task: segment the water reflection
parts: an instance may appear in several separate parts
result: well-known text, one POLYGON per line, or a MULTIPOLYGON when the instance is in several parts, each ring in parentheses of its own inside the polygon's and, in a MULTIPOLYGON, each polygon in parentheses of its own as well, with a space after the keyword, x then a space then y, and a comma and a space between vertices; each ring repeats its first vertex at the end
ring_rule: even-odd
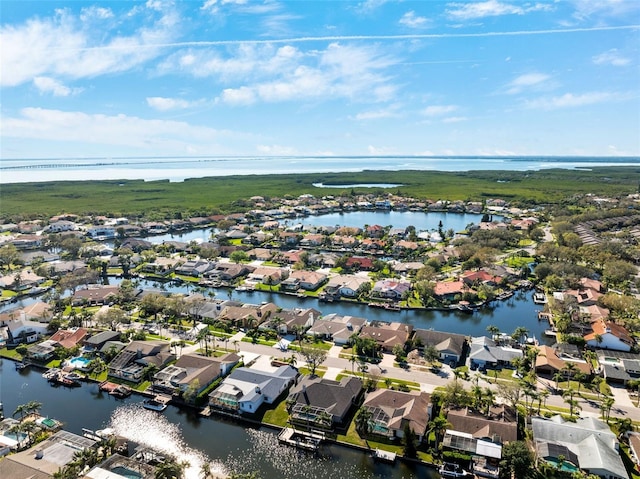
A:
POLYGON ((185 479, 199 479, 202 466, 205 462, 210 462, 212 474, 228 474, 221 462, 213 462, 203 453, 185 444, 178 424, 170 423, 165 417, 154 412, 146 410, 138 404, 131 404, 120 407, 113 412, 110 423, 116 434, 123 437, 132 442, 149 448, 159 453, 173 457, 179 463, 188 463, 185 473, 185 479))

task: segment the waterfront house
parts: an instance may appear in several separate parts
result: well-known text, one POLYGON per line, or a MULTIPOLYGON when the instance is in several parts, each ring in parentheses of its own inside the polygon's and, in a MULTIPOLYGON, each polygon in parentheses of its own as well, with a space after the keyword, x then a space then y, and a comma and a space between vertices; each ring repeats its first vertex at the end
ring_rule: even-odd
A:
POLYGON ((289 389, 298 376, 298 372, 294 367, 284 365, 271 372, 263 371, 242 367, 235 369, 209 396, 209 406, 242 414, 255 414, 262 404, 273 404, 279 396, 289 389))
POLYGON ((154 261, 147 263, 142 266, 142 271, 146 273, 151 273, 155 275, 163 276, 167 276, 171 273, 175 271, 176 268, 183 264, 184 260, 179 258, 157 257, 154 261))
POLYGON ((329 341, 333 341, 335 345, 342 346, 348 344, 352 336, 359 333, 364 325, 366 325, 368 321, 364 318, 349 316, 343 316, 335 313, 331 313, 317 320, 307 332, 307 335, 329 341))
POLYGON ((83 328, 77 328, 68 330, 62 329, 55 332, 49 339, 49 341, 53 342, 62 347, 69 349, 80 345, 87 336, 89 332, 83 328))
POLYGON ((447 411, 447 419, 450 424, 449 428, 445 431, 442 447, 473 456, 472 472, 478 476, 495 479, 499 478, 499 462, 502 457, 502 449, 505 444, 517 440, 518 436, 517 429, 517 412, 505 404, 491 407, 487 415, 481 414, 468 408, 452 409, 447 411))
POLYGON ((286 280, 282 281, 281 288, 286 291, 296 291, 299 289, 310 291, 314 291, 321 287, 327 281, 327 275, 323 273, 313 271, 301 270, 293 271, 286 280))
POLYGON ((210 270, 214 269, 215 264, 205 260, 189 260, 175 268, 175 273, 194 277, 199 277, 203 275, 210 270))
POLYGON ((31 250, 38 249, 42 247, 42 236, 27 234, 22 234, 9 241, 19 250, 31 250))
POLYGON ((538 352, 535 363, 535 371, 537 374, 552 378, 556 373, 560 372, 567 373, 566 366, 571 363, 579 373, 585 374, 589 378, 592 374, 591 367, 588 362, 581 360, 577 360, 573 359, 569 360, 561 358, 558 354, 557 351, 550 347, 545 345, 542 345, 537 347, 538 352))
POLYGON ((225 281, 233 281, 254 271, 255 267, 250 265, 230 263, 217 263, 214 269, 208 271, 205 275, 205 277, 225 281))
POLYGON ((356 256, 352 256, 347 259, 345 266, 348 269, 369 271, 373 269, 373 261, 370 257, 356 256))
POLYGON ((381 322, 370 325, 364 326, 359 335, 362 338, 370 338, 376 341, 376 343, 381 351, 387 353, 391 353, 394 347, 398 345, 404 347, 411 336, 413 331, 413 326, 408 324, 396 322, 386 323, 381 322))
POLYGON ((257 327, 266 320, 279 309, 274 303, 265 303, 267 304, 255 305, 245 304, 241 306, 227 305, 220 313, 218 317, 219 320, 240 328, 257 327))
POLYGON ((612 322, 606 322, 602 319, 591 324, 592 332, 584 336, 587 346, 594 348, 609 349, 621 351, 629 351, 635 346, 635 342, 633 338, 626 329, 622 326, 612 322))
POLYGON ((348 298, 354 298, 360 295, 365 289, 367 284, 371 284, 368 278, 352 275, 338 275, 331 278, 327 284, 325 290, 334 289, 340 296, 348 298))
POLYGON ((177 360, 175 364, 168 366, 154 375, 153 384, 152 386, 154 390, 170 394, 184 393, 190 386, 195 389, 196 394, 201 393, 218 378, 227 375, 231 370, 241 359, 236 353, 228 353, 218 357, 208 357, 196 354, 188 354, 184 354, 177 360))
POLYGON ((437 281, 434 287, 434 294, 438 299, 442 300, 446 300, 450 301, 455 299, 458 296, 469 290, 466 284, 462 281, 437 281))
POLYGON ((411 289, 411 283, 405 281, 401 281, 389 279, 384 279, 376 282, 371 291, 371 296, 376 297, 395 300, 397 301, 402 299, 411 289))
POLYGON ((265 266, 261 266, 256 268, 248 275, 247 280, 249 282, 258 283, 262 283, 268 285, 275 285, 279 283, 287 274, 285 270, 281 268, 265 266))
POLYGON ((273 329, 282 335, 297 333, 302 330, 306 330, 314 324, 317 318, 321 317, 321 312, 313 308, 307 308, 305 309, 290 309, 277 311, 271 314, 268 321, 260 325, 260 329, 273 329))
POLYGON ((483 336, 472 338, 470 349, 469 358, 471 366, 486 367, 491 367, 510 366, 512 361, 516 358, 523 357, 523 350, 517 349, 506 346, 499 345, 492 339, 483 336))
POLYGON ((50 479, 67 465, 77 460, 77 454, 96 447, 96 441, 67 431, 58 431, 52 436, 28 449, 8 456, 0 461, 0 477, 7 479, 50 479))
POLYGON ((593 417, 578 418, 574 421, 565 420, 560 414, 549 419, 540 417, 535 417, 531 419, 533 435, 538 461, 544 461, 555 467, 562 459, 566 469, 575 472, 581 470, 588 474, 593 474, 610 479, 628 479, 628 474, 620 456, 618 439, 606 423, 593 417))
POLYGON ((170 351, 170 343, 166 341, 152 340, 148 341, 133 341, 117 354, 117 355, 108 365, 108 375, 114 377, 137 383, 142 380, 144 371, 147 366, 152 365, 160 368, 168 364, 171 360, 175 359, 175 355, 170 351))
POLYGON ((14 345, 24 343, 30 344, 35 342, 43 335, 47 334, 48 328, 47 324, 23 319, 17 319, 4 322, 7 328, 7 344, 14 345))
POLYGON ((367 394, 362 407, 367 409, 371 414, 369 421, 370 430, 371 434, 382 436, 392 440, 404 438, 404 428, 407 423, 416 436, 416 441, 421 442, 425 436, 428 422, 432 416, 432 406, 429 393, 416 391, 407 392, 397 391, 389 389, 378 389, 367 394))
POLYGON ((85 350, 90 351, 98 351, 109 341, 115 341, 120 339, 121 333, 117 331, 102 331, 95 334, 90 337, 84 339, 83 344, 85 350))
POLYGON ((102 286, 94 285, 88 288, 79 290, 74 293, 71 300, 73 306, 86 305, 103 305, 111 303, 116 299, 120 291, 120 286, 102 286))
POLYGON ((0 325, 4 321, 8 321, 16 319, 22 319, 47 323, 53 318, 53 311, 50 305, 42 301, 36 301, 36 302, 18 309, 14 309, 0 314, 0 325))
POLYGON ((287 400, 287 404, 291 423, 303 426, 311 426, 326 429, 332 429, 336 427, 345 427, 347 423, 347 418, 359 402, 363 392, 362 382, 358 377, 346 376, 339 381, 324 379, 317 376, 305 376, 300 383, 293 388, 287 400))
POLYGON ((0 277, 0 288, 2 288, 14 291, 22 291, 39 285, 46 279, 38 275, 30 269, 23 269, 23 270, 11 273, 0 277))
POLYGON ((415 329, 414 335, 414 339, 421 343, 420 349, 424 350, 424 348, 432 346, 438 351, 441 361, 454 367, 460 364, 464 357, 467 347, 467 338, 460 334, 421 329, 415 329))

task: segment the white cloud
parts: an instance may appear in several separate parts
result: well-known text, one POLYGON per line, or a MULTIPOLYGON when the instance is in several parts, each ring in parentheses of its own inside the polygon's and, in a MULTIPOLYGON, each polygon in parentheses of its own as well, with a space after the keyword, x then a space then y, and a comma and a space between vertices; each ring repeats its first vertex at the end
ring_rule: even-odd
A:
POLYGON ((548 11, 553 9, 552 5, 542 3, 528 4, 530 3, 520 4, 522 3, 515 4, 493 0, 489 0, 482 2, 456 3, 451 3, 447 5, 446 13, 449 17, 459 20, 468 20, 493 16, 512 15, 522 15, 536 11, 548 11))
POLYGON ((400 105, 392 105, 387 108, 377 110, 361 112, 356 115, 355 119, 360 121, 369 120, 373 120, 389 118, 396 118, 401 116, 397 111, 400 105))
POLYGON ((299 154, 295 148, 286 146, 278 145, 257 145, 257 151, 261 154, 270 155, 274 155, 293 156, 299 154))
POLYGON ((602 103, 618 101, 625 99, 629 95, 622 95, 618 93, 602 91, 604 92, 591 92, 580 94, 567 93, 563 95, 554 97, 541 98, 524 102, 527 107, 533 109, 552 110, 557 109, 578 107, 602 103))
POLYGON ((112 9, 94 6, 89 7, 85 7, 81 9, 80 18, 82 22, 87 22, 95 20, 104 20, 108 19, 113 18, 114 15, 112 9))
POLYGON ((189 101, 182 99, 177 98, 159 97, 146 97, 147 105, 159 111, 166 111, 184 109, 192 107, 202 102, 197 101, 189 101))
POLYGON ((117 115, 88 114, 83 112, 53 110, 38 108, 24 108, 18 117, 4 117, 2 133, 4 138, 16 138, 62 142, 76 142, 100 145, 117 145, 154 151, 184 151, 189 146, 199 145, 210 146, 223 137, 241 137, 241 134, 207 127, 195 126, 180 121, 150 120, 121 114, 117 115))
POLYGON ((333 43, 323 50, 303 51, 288 44, 277 48, 273 45, 242 45, 229 50, 229 57, 223 57, 221 52, 210 50, 191 50, 178 52, 166 60, 158 69, 162 74, 178 71, 198 77, 212 77, 221 83, 230 85, 220 96, 219 101, 232 103, 273 102, 325 98, 345 98, 355 101, 390 101, 395 95, 398 87, 386 72, 402 59, 385 54, 377 45, 344 45, 333 43))
MULTIPOLYGON (((0 30, 0 43, 4 46, 0 51, 0 66, 3 73, 0 79, 1 86, 14 86, 31 81, 38 76, 64 77, 77 79, 128 70, 157 56, 161 50, 157 45, 174 39, 179 21, 177 13, 170 9, 158 12, 155 5, 153 11, 138 9, 145 19, 150 16, 154 18, 149 25, 140 27, 130 35, 123 35, 116 30, 118 22, 114 22, 113 30, 105 29, 102 35, 97 35, 91 22, 85 24, 79 16, 75 16, 69 10, 57 10, 55 16, 48 18, 33 18, 20 25, 5 25, 0 30)), ((108 14, 102 11, 103 16, 108 14)))
POLYGON ((372 12, 376 10, 385 4, 389 2, 389 0, 366 0, 356 5, 355 10, 361 13, 368 13, 372 12))
POLYGON ((624 18, 631 14, 636 14, 640 13, 640 3, 633 0, 572 0, 575 10, 573 17, 579 20, 585 20, 591 17, 597 17, 624 18))
POLYGON ((621 55, 615 48, 594 56, 592 58, 593 63, 600 65, 625 66, 630 64, 631 60, 621 55))
POLYGON ((532 72, 533 73, 522 74, 507 84, 506 94, 517 94, 527 89, 538 89, 543 87, 551 77, 547 74, 532 72))
POLYGON ((443 123, 457 123, 467 121, 468 119, 467 117, 459 116, 455 116, 453 117, 447 117, 442 120, 443 123))
POLYGON ((369 155, 373 155, 380 156, 389 155, 398 153, 397 149, 393 147, 378 147, 371 145, 370 144, 367 148, 367 152, 369 155))
POLYGON ((426 28, 429 24, 429 20, 425 17, 417 16, 414 11, 408 11, 403 15, 399 21, 399 24, 409 28, 426 28))
POLYGON ((61 97, 65 97, 79 92, 82 89, 73 89, 66 86, 60 82, 52 78, 48 77, 34 77, 33 82, 34 86, 38 89, 41 94, 47 93, 51 93, 55 96, 61 97))
POLYGON ((458 110, 458 106, 454 105, 431 105, 422 110, 422 115, 430 117, 439 116, 458 110))
POLYGON ((256 99, 256 95, 252 89, 247 87, 243 87, 236 89, 224 89, 220 99, 225 103, 233 105, 249 105, 255 103, 256 99))

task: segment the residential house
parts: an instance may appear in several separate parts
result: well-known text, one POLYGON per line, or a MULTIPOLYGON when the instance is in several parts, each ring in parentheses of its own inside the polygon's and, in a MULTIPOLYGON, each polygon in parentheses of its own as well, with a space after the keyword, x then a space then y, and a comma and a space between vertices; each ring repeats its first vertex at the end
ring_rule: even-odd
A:
POLYGON ((219 357, 208 357, 196 354, 182 354, 175 364, 168 366, 154 375, 152 386, 154 390, 172 394, 184 392, 191 387, 199 394, 220 377, 226 376, 231 370, 241 359, 236 353, 228 353, 219 357))
POLYGON ((591 366, 585 361, 573 360, 565 360, 558 355, 557 351, 550 347, 545 345, 537 346, 538 352, 535 363, 535 370, 537 374, 552 377, 559 372, 566 372, 566 368, 568 364, 572 364, 578 372, 584 374, 589 378, 592 374, 591 366))
POLYGON ((410 338, 413 331, 413 326, 408 324, 395 322, 389 323, 377 323, 363 327, 360 332, 359 336, 363 338, 370 338, 375 340, 379 348, 382 352, 391 353, 394 347, 398 345, 404 347, 406 343, 410 338))
POLYGON ((339 381, 325 379, 315 376, 305 376, 300 383, 293 388, 287 400, 290 420, 293 424, 329 429, 346 426, 348 416, 357 406, 363 391, 362 381, 358 378, 350 376, 345 376, 339 381))
POLYGON ((299 289, 310 291, 314 291, 321 287, 327 280, 327 276, 326 274, 314 271, 302 270, 298 270, 292 272, 287 279, 281 282, 281 289, 291 291, 296 291, 299 289))
POLYGON ((369 271, 373 269, 373 260, 368 257, 356 256, 352 256, 347 259, 345 264, 346 268, 356 270, 362 270, 369 271))
POLYGON ((112 331, 108 330, 99 332, 89 337, 84 339, 83 344, 85 350, 93 352, 93 351, 98 352, 108 341, 116 341, 120 339, 121 333, 117 331, 112 331))
POLYGON ((467 338, 460 334, 421 329, 415 329, 414 339, 421 344, 420 348, 424 350, 424 348, 432 346, 436 348, 440 356, 440 360, 444 363, 450 364, 454 367, 462 363, 467 347, 467 338))
POLYGON ((429 393, 416 391, 407 392, 397 391, 389 389, 379 389, 367 394, 362 407, 368 410, 371 414, 369 421, 370 430, 372 434, 382 436, 392 440, 404 438, 404 429, 407 424, 416 436, 417 442, 422 442, 427 432, 427 425, 432 416, 432 406, 429 393))
POLYGON ((41 301, 36 302, 18 309, 14 309, 0 314, 0 323, 16 319, 22 319, 40 322, 47 323, 53 318, 53 310, 49 304, 41 301))
POLYGON ((30 269, 25 269, 20 271, 14 272, 0 277, 0 288, 8 289, 14 291, 22 291, 39 285, 46 279, 36 274, 30 269))
POLYGON ((38 249, 42 247, 42 236, 34 235, 21 234, 15 238, 10 241, 18 250, 27 250, 38 249))
POLYGON ((234 281, 241 277, 246 275, 254 270, 255 267, 243 264, 227 263, 218 263, 215 268, 204 274, 207 278, 218 279, 224 281, 234 281))
POLYGON ((263 261, 270 261, 274 254, 274 250, 265 248, 254 248, 248 251, 247 250, 247 255, 250 259, 254 260, 263 261))
POLYGON ((629 351, 635 346, 635 342, 633 338, 626 329, 622 326, 612 322, 607 322, 600 320, 592 324, 592 332, 584 336, 587 346, 594 348, 609 349, 621 351, 629 351))
POLYGON ((286 271, 281 268, 273 267, 261 266, 256 268, 248 275, 247 280, 248 282, 261 283, 269 285, 274 285, 279 284, 281 280, 285 278, 287 274, 286 271))
POLYGON ((471 367, 489 367, 510 366, 512 361, 516 358, 523 357, 523 350, 517 349, 506 346, 499 345, 492 339, 483 336, 472 338, 470 346, 469 360, 471 367))
POLYGON ((155 275, 163 276, 167 276, 171 273, 185 261, 179 258, 157 257, 155 260, 146 264, 142 267, 142 271, 147 273, 151 273, 155 275))
POLYGON ((270 328, 276 330, 280 335, 293 334, 298 334, 303 331, 305 331, 312 326, 321 315, 321 312, 312 308, 304 309, 289 309, 273 312, 267 321, 260 326, 261 330, 270 328))
POLYGON ((145 368, 150 365, 160 368, 168 364, 171 360, 175 359, 175 355, 170 351, 170 343, 166 341, 151 340, 149 341, 133 341, 122 350, 118 354, 108 365, 108 375, 114 377, 137 383, 142 380, 145 368))
POLYGON ((618 439, 607 424, 600 420, 591 416, 578 418, 574 421, 565 420, 560 414, 549 419, 541 417, 532 417, 531 423, 538 460, 546 462, 554 466, 563 458, 566 468, 571 465, 573 471, 581 470, 588 474, 592 474, 609 479, 628 479, 628 474, 620 456, 618 439))
POLYGON ((88 334, 88 329, 80 328, 69 330, 65 330, 61 329, 56 332, 47 340, 29 347, 27 351, 27 356, 32 359, 39 361, 45 362, 51 359, 53 356, 57 347, 63 347, 69 349, 81 344, 88 334))
POLYGON ((7 344, 16 344, 25 343, 30 344, 35 342, 43 335, 47 334, 47 324, 23 319, 14 319, 3 323, 7 328, 7 344))
POLYGON ((113 302, 120 292, 120 286, 100 286, 94 285, 94 286, 76 291, 73 295, 71 300, 73 306, 84 305, 104 305, 113 302))
POLYGON ((506 444, 517 440, 517 412, 510 407, 503 404, 490 408, 487 415, 481 414, 468 408, 454 409, 447 410, 447 419, 451 426, 446 430, 442 444, 444 448, 455 450, 473 456, 472 472, 478 476, 493 478, 499 478, 499 463, 502 457, 502 448, 506 444))
POLYGON ((348 298, 356 298, 365 290, 366 285, 370 284, 370 279, 353 275, 337 275, 337 276, 330 278, 324 290, 328 292, 333 290, 340 296, 348 298))
POLYGON ((228 305, 224 307, 218 316, 219 320, 233 325, 236 327, 248 328, 246 327, 257 327, 277 312, 279 307, 272 303, 258 305, 253 305, 245 304, 241 306, 228 305))
POLYGON ((334 342, 335 345, 342 346, 349 343, 352 336, 359 333, 364 325, 366 325, 368 321, 364 318, 349 316, 343 316, 335 313, 331 313, 315 321, 312 327, 307 331, 307 335, 334 342))
POLYGON ((284 365, 278 368, 273 372, 262 371, 245 367, 236 368, 209 396, 209 406, 241 414, 245 413, 250 414, 256 413, 262 404, 273 404, 281 394, 288 390, 295 381, 299 372, 293 367, 284 365))
POLYGON ((434 290, 434 294, 438 299, 443 300, 454 300, 458 296, 469 290, 467 286, 463 281, 459 280, 460 281, 439 281, 435 283, 434 290))
POLYGON ((460 279, 468 286, 473 286, 483 284, 491 286, 497 286, 503 279, 499 276, 495 276, 483 270, 477 271, 465 271, 460 275, 460 279))
POLYGON ((372 296, 382 298, 395 300, 397 301, 402 299, 411 289, 411 283, 407 281, 401 281, 390 279, 384 279, 376 282, 373 287, 371 293, 372 296))
POLYGON ((207 272, 215 268, 215 264, 205 260, 189 260, 182 264, 177 267, 174 271, 178 274, 196 277, 202 276, 207 272))
POLYGON ((46 233, 57 233, 76 230, 78 225, 74 222, 65 220, 61 220, 50 223, 42 230, 46 233))
POLYGON ((304 236, 300 241, 300 246, 308 248, 311 247, 311 248, 320 246, 324 243, 326 236, 322 234, 315 233, 311 233, 304 236))
POLYGON ((111 226, 96 226, 87 229, 87 235, 91 238, 97 240, 103 240, 112 239, 116 237, 116 229, 111 226))

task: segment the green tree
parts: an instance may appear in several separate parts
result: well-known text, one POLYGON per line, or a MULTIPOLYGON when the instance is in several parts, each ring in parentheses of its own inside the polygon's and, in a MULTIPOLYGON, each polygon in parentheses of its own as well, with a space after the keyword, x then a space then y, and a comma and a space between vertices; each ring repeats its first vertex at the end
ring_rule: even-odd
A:
POLYGON ((370 432, 370 421, 372 417, 372 413, 369 409, 365 407, 361 407, 358 411, 355 417, 355 424, 356 430, 362 437, 366 437, 370 432))
POLYGON ((301 354, 305 360, 312 376, 314 376, 316 371, 317 367, 323 363, 327 357, 328 353, 327 351, 322 349, 309 346, 303 346, 300 350, 301 354))
POLYGON ((502 453, 502 460, 500 461, 501 471, 501 477, 514 477, 520 479, 532 479, 536 477, 535 460, 533 453, 524 441, 513 441, 503 446, 502 453))
POLYGON ((403 432, 403 436, 402 440, 403 448, 403 455, 408 458, 417 458, 417 444, 416 436, 410 425, 408 421, 404 423, 403 432))

